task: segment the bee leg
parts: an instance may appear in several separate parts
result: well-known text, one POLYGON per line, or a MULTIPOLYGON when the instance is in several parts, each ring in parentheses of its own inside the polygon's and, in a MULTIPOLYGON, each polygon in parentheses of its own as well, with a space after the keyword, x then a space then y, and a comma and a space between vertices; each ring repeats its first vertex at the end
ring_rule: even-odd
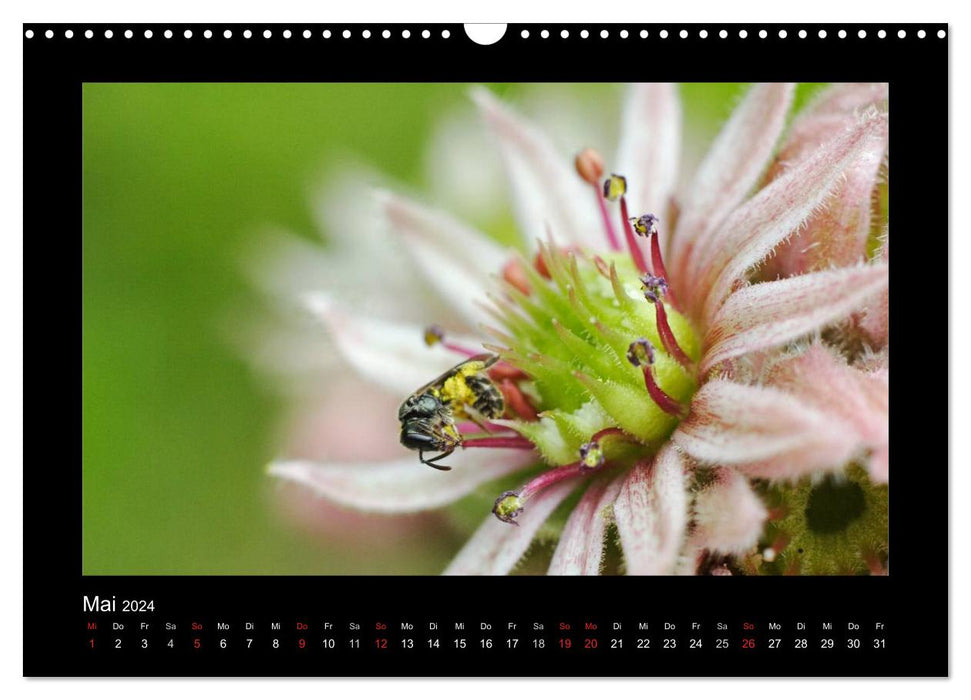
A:
POLYGON ((432 459, 426 460, 423 455, 423 451, 419 450, 419 457, 421 463, 443 471, 447 471, 452 469, 450 466, 436 464, 434 463, 451 455, 454 449, 442 453, 432 459))
POLYGON ((467 410, 465 413, 468 418, 486 433, 491 435, 492 432, 482 418, 477 413, 467 410))

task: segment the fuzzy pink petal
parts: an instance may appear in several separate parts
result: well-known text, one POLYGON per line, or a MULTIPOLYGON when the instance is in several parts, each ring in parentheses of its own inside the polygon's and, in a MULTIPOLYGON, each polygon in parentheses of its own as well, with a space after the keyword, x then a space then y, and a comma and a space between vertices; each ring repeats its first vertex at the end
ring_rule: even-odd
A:
POLYGON ((681 106, 676 85, 667 83, 633 84, 628 91, 623 111, 620 140, 616 160, 616 171, 626 176, 629 188, 627 196, 631 214, 653 213, 664 219, 677 182, 681 145, 681 106))
MULTIPOLYGON (((324 294, 309 294, 304 297, 305 306, 327 325, 340 352, 351 366, 363 377, 404 397, 457 363, 460 358, 440 345, 429 347, 424 343, 424 332, 421 327, 381 320, 350 312, 324 294)), ((476 347, 475 341, 460 337, 449 337, 452 341, 476 347)))
POLYGON ((420 464, 416 455, 386 462, 372 463, 325 463, 301 460, 275 462, 267 469, 271 475, 307 486, 326 499, 353 509, 378 513, 407 513, 437 508, 451 503, 470 493, 482 484, 521 469, 537 460, 532 451, 516 451, 500 452, 483 449, 455 453, 446 462, 454 470, 445 473, 420 464))
MULTIPOLYGON (((490 276, 499 273, 508 257, 502 248, 485 235, 441 212, 429 209, 398 195, 383 191, 377 193, 392 233, 401 235, 422 277, 435 287, 444 301, 451 305, 472 325, 484 320, 484 314, 478 302, 485 298, 485 291, 490 283, 490 276)), ((398 260, 399 267, 407 263, 398 260)))
POLYGON ((603 227, 599 220, 593 190, 572 169, 572 159, 562 156, 539 128, 508 108, 488 90, 480 88, 473 91, 472 96, 489 126, 497 138, 512 191, 519 228, 527 244, 531 246, 539 239, 546 240, 548 230, 558 242, 596 248, 604 246, 603 227))
POLYGON ((671 444, 660 452, 653 461, 642 461, 631 470, 614 504, 614 516, 624 554, 627 573, 631 575, 662 575, 672 573, 682 546, 687 522, 687 500, 684 462, 679 452, 671 444))
MULTIPOLYGON (((889 340, 889 287, 879 293, 868 305, 868 309, 860 321, 860 326, 874 346, 878 349, 885 347, 889 340)), ((889 262, 889 240, 885 232, 883 242, 876 254, 874 260, 889 262)))
POLYGON ((843 467, 859 447, 855 431, 834 416, 830 416, 777 389, 743 385, 723 380, 711 380, 698 391, 692 401, 690 413, 671 438, 690 456, 704 463, 733 466, 749 476, 777 479, 794 479, 817 470, 836 470, 843 467))
POLYGON ((783 389, 856 430, 858 442, 871 453, 871 473, 877 482, 887 481, 887 458, 889 446, 889 384, 887 372, 870 373, 851 367, 818 342, 801 355, 781 361, 770 370, 765 382, 783 389))
POLYGON ((810 217, 814 211, 842 183, 842 173, 862 159, 872 159, 875 150, 882 151, 887 125, 886 114, 867 114, 851 131, 821 148, 766 187, 729 216, 696 259, 696 273, 692 278, 701 282, 699 294, 704 296, 704 321, 709 321, 739 280, 810 217))
POLYGON ((873 106, 883 107, 889 96, 889 83, 836 83, 823 90, 812 100, 812 104, 800 115, 800 120, 826 114, 852 114, 873 106))
POLYGON ((744 552, 756 544, 762 532, 767 515, 766 508, 752 489, 747 478, 733 469, 719 468, 714 471, 715 482, 699 493, 695 501, 695 518, 696 528, 694 535, 705 549, 727 554, 744 552))
POLYGON ((753 351, 766 349, 790 341, 838 320, 857 309, 888 285, 888 268, 886 264, 874 264, 863 266, 823 271, 744 287, 730 296, 714 317, 705 338, 706 349, 699 369, 702 376, 719 363, 753 351))
POLYGON ((604 511, 613 503, 626 479, 626 474, 611 480, 604 478, 594 481, 587 489, 579 502, 572 512, 561 534, 548 571, 548 575, 595 575, 599 573, 604 550, 604 540, 607 522, 604 511))
POLYGON ((673 255, 668 267, 673 267, 674 280, 682 281, 690 290, 690 280, 683 280, 695 248, 749 192, 766 166, 781 133, 792 98, 793 85, 786 82, 754 85, 736 109, 714 142, 695 176, 689 192, 681 206, 681 213, 672 245, 673 255))
MULTIPOLYGON (((844 172, 845 179, 822 208, 811 217, 804 228, 798 231, 778 249, 768 264, 770 275, 787 276, 832 265, 844 266, 865 260, 870 230, 872 197, 887 144, 886 134, 884 140, 876 142, 867 157, 862 157, 844 172)), ((796 121, 767 179, 771 180, 809 155, 827 141, 837 137, 853 124, 863 110, 884 107, 888 96, 888 85, 884 83, 871 84, 841 84, 824 91, 810 108, 804 111, 796 121)))
POLYGON ((536 533, 560 503, 578 486, 579 479, 573 478, 561 482, 543 491, 529 500, 522 514, 517 517, 515 525, 499 521, 494 515, 490 514, 449 565, 443 573, 447 575, 503 575, 509 573, 529 547, 536 533))
POLYGON ((823 144, 838 136, 854 123, 860 113, 870 109, 885 111, 889 86, 885 83, 849 83, 834 85, 821 92, 809 107, 802 111, 794 121, 769 173, 767 179, 773 179, 783 171, 809 155, 823 144))

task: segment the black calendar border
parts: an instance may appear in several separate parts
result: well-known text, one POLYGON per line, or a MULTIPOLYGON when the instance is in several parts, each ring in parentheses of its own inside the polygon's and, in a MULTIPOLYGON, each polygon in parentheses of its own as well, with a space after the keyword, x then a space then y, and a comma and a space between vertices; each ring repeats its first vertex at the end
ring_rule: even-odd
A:
POLYGON ((949 40, 936 37, 947 25, 511 25, 496 46, 478 46, 465 37, 462 25, 373 25, 24 25, 24 93, 25 395, 24 526, 24 674, 35 676, 135 675, 486 676, 757 676, 939 676, 948 674, 949 524, 949 454, 945 449, 946 381, 928 389, 918 381, 931 365, 945 366, 944 336, 933 347, 920 319, 930 303, 948 299, 949 40), (81 566, 81 87, 84 82, 203 81, 757 81, 883 81, 890 82, 893 228, 899 230, 891 274, 892 313, 897 367, 891 387, 891 575, 887 577, 694 578, 262 577, 81 576, 81 566), (81 653, 83 593, 156 600, 156 618, 239 617, 357 616, 399 624, 405 616, 427 615, 450 621, 633 619, 765 620, 885 619, 889 638, 887 653, 854 656, 781 654, 749 664, 736 655, 642 659, 630 656, 510 655, 364 655, 314 663, 288 656, 124 656, 124 661, 81 653), (427 41, 416 38, 428 26, 435 30, 427 41), (208 27, 215 37, 204 41, 199 35, 208 27), (377 39, 384 29, 393 29, 390 39, 377 39))

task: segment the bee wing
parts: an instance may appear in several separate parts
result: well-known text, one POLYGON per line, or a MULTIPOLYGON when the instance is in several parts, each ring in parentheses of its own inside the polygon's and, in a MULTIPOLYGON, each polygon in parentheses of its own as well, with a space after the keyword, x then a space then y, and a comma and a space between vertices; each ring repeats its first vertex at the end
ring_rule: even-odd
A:
POLYGON ((415 391, 414 394, 420 394, 434 388, 439 388, 444 384, 447 379, 460 373, 467 375, 478 373, 490 367, 499 360, 499 356, 489 353, 483 353, 464 360, 448 370, 441 375, 415 391))

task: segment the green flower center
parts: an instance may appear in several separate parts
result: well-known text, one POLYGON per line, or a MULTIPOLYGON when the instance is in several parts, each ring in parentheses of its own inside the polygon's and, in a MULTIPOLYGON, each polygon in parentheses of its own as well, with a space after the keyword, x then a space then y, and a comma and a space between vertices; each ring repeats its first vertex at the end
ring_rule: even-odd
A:
POLYGON ((515 419, 509 425, 533 443, 549 464, 564 465, 581 461, 588 469, 619 459, 633 459, 657 452, 677 426, 698 385, 694 367, 700 352, 699 336, 691 323, 665 300, 666 281, 640 272, 628 256, 615 253, 591 258, 588 253, 541 245, 535 264, 518 259, 516 284, 507 274, 502 296, 492 296, 492 313, 503 329, 486 328, 499 344, 487 346, 509 364, 521 369, 530 377, 518 385, 538 411, 538 420, 515 419), (590 449, 591 439, 605 431, 607 439, 599 440, 596 451, 590 449))

